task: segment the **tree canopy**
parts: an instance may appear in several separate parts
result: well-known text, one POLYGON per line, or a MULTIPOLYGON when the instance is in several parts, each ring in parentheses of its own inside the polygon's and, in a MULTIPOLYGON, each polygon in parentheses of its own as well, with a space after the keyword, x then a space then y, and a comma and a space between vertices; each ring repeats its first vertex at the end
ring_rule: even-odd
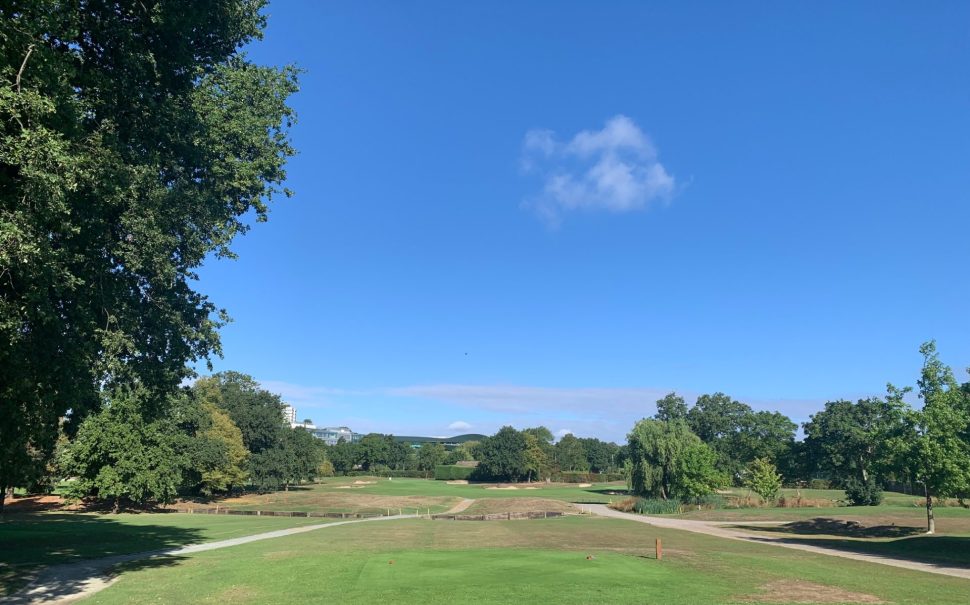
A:
POLYGON ((86 416, 100 407, 103 389, 142 387, 157 394, 146 404, 161 403, 191 371, 187 364, 221 350, 217 331, 226 315, 194 287, 197 269, 207 257, 231 257, 231 240, 248 229, 247 214, 266 220, 268 201, 283 188, 285 162, 293 153, 287 133, 295 117, 286 100, 297 88, 296 69, 259 66, 248 60, 239 48, 260 37, 265 24, 261 0, 148 0, 105 3, 14 0, 0 5, 0 198, 0 412, 0 490, 17 481, 51 453, 60 419, 70 413, 65 428, 72 436, 86 416))

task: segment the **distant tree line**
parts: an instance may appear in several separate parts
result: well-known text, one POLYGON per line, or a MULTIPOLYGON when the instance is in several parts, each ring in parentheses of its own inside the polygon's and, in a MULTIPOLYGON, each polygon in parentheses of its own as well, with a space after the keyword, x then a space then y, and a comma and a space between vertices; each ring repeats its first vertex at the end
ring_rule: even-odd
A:
POLYGON ((934 531, 933 499, 952 497, 970 499, 970 383, 959 385, 951 369, 940 361, 933 341, 921 345, 923 361, 916 393, 923 406, 912 408, 904 399, 912 389, 888 385, 886 396, 828 402, 803 425, 804 440, 795 440, 797 425, 779 412, 756 411, 722 393, 700 396, 689 409, 683 398, 672 393, 658 401, 655 417, 639 421, 628 436, 629 458, 628 475, 632 491, 646 497, 692 499, 708 494, 720 487, 747 485, 766 495, 776 492, 782 481, 791 485, 808 485, 814 482, 844 489, 850 505, 879 505, 882 490, 886 485, 918 489, 926 504, 928 532, 934 531))

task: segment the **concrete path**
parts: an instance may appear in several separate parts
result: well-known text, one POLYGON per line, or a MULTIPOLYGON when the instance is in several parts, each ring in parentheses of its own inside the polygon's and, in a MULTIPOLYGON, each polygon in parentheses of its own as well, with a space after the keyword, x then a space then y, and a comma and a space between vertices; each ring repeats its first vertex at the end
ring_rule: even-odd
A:
MULTIPOLYGON (((710 522, 642 515, 617 511, 600 504, 583 505, 595 514, 607 517, 623 519, 650 524, 661 528, 681 530, 724 538, 754 542, 819 554, 834 556, 907 569, 956 577, 970 579, 970 569, 966 568, 918 562, 910 560, 851 552, 837 549, 799 543, 795 540, 763 535, 734 527, 742 523, 746 525, 753 524, 746 522, 710 522)), ((757 522, 761 525, 781 525, 787 522, 757 522)))
POLYGON ((252 542, 294 535, 349 524, 417 518, 419 515, 393 515, 301 526, 235 538, 168 549, 121 555, 52 566, 42 569, 28 586, 11 596, 0 599, 0 605, 65 605, 89 596, 111 585, 117 578, 110 571, 119 564, 140 561, 162 565, 167 561, 174 562, 180 556, 235 546, 252 542))

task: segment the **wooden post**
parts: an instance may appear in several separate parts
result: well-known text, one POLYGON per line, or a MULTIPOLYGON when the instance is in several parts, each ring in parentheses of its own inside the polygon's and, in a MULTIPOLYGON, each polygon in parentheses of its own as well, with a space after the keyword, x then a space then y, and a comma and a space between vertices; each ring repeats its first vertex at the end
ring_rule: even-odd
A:
POLYGON ((657 538, 655 546, 656 552, 656 560, 662 560, 663 556, 662 542, 660 538, 657 538))

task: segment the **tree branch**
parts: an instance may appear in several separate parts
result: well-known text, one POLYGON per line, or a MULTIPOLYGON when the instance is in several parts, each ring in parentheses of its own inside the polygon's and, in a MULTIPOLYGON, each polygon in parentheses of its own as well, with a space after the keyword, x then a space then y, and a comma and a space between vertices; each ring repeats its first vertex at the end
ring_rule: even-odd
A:
POLYGON ((26 66, 27 62, 35 47, 34 44, 29 44, 27 48, 27 52, 23 61, 16 76, 15 82, 15 86, 18 93, 21 91, 21 77, 23 73, 26 66))

